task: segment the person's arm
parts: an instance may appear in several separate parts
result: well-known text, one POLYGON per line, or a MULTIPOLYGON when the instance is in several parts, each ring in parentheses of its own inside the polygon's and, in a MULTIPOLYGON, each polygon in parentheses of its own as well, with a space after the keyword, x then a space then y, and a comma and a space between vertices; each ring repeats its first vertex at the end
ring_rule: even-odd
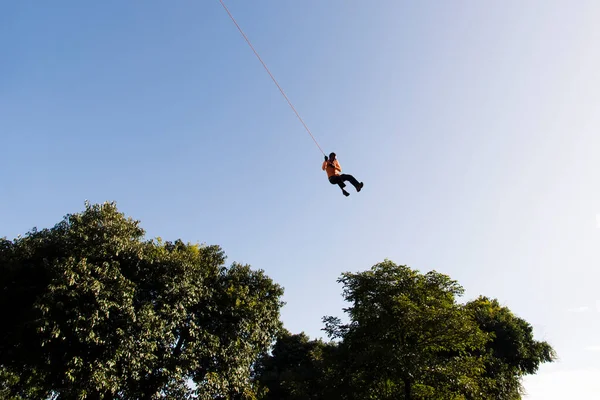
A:
POLYGON ((336 160, 334 160, 334 167, 336 171, 341 172, 342 170, 342 169, 338 161, 336 160))
POLYGON ((327 161, 324 161, 322 165, 322 170, 325 170, 327 165, 327 161))

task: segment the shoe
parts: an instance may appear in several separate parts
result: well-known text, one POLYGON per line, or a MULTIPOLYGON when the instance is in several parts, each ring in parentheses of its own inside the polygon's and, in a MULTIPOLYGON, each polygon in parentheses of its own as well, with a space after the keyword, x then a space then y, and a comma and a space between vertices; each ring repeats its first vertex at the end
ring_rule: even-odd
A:
POLYGON ((358 192, 360 192, 364 185, 364 183, 362 182, 360 182, 359 187, 355 190, 358 192))
POLYGON ((343 193, 346 197, 350 195, 350 193, 344 190, 343 189, 343 193))

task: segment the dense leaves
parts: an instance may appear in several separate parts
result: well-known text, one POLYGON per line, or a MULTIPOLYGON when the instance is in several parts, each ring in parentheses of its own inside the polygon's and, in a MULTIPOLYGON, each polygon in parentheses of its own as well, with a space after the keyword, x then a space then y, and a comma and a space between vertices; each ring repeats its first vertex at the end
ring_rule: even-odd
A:
POLYGON ((345 363, 354 375, 348 379, 353 388, 353 398, 374 399, 396 399, 401 395, 407 398, 457 398, 477 392, 477 379, 483 367, 481 360, 470 356, 472 351, 485 345, 486 337, 456 302, 455 297, 462 294, 463 288, 446 276, 433 271, 426 274, 421 274, 406 267, 387 261, 373 267, 370 271, 356 274, 345 273, 340 280, 344 286, 344 297, 351 304, 347 311, 351 323, 343 324, 336 318, 326 318, 326 329, 330 336, 342 339, 341 347, 346 348, 347 359, 345 363))
POLYGON ((0 239, 0 310, 4 318, 0 330, 0 400, 43 399, 105 399, 318 400, 421 399, 444 400, 516 400, 521 398, 521 381, 524 375, 535 373, 542 363, 554 361, 555 353, 548 343, 535 341, 531 326, 497 301, 482 296, 465 304, 457 302, 464 290, 457 282, 434 270, 424 274, 387 260, 363 272, 342 274, 343 295, 348 304, 345 323, 338 317, 324 317, 324 330, 332 341, 312 340, 303 333, 295 335, 283 330, 279 317, 283 290, 261 271, 235 263, 226 268, 224 255, 220 247, 147 239, 138 222, 124 216, 112 202, 101 205, 88 205, 82 213, 68 215, 52 229, 34 230, 14 240, 0 239))
POLYGON ((3 374, 10 378, 2 389, 27 398, 41 398, 53 392, 62 399, 79 398, 185 398, 192 395, 207 399, 253 396, 249 370, 257 357, 266 350, 280 330, 279 312, 282 289, 261 272, 242 265, 224 266, 224 256, 219 247, 188 244, 181 242, 143 241, 144 232, 136 221, 125 218, 113 204, 87 206, 84 212, 68 216, 52 229, 34 231, 13 241, 1 240, 0 245, 0 305, 4 320, 0 333, 0 363, 3 374))
POLYGON ((386 260, 363 273, 344 273, 339 281, 343 284, 345 300, 350 304, 346 310, 349 321, 345 324, 338 317, 326 317, 324 329, 335 342, 310 341, 305 335, 285 335, 279 338, 271 354, 262 359, 257 379, 267 392, 266 399, 298 400, 307 399, 354 400, 375 399, 469 399, 521 399, 520 382, 524 375, 534 373, 540 364, 554 360, 553 350, 547 343, 534 341, 530 326, 496 301, 480 298, 465 305, 457 302, 464 289, 449 277, 434 271, 424 274, 386 260))
POLYGON ((466 304, 466 309, 482 330, 488 334, 490 339, 484 348, 478 351, 478 355, 485 361, 485 371, 481 380, 483 389, 487 397, 500 400, 507 400, 520 399, 522 390, 520 382, 524 375, 535 373, 541 363, 553 361, 556 357, 553 348, 547 343, 534 340, 533 330, 530 324, 524 320, 515 316, 507 307, 502 307, 497 300, 484 297, 479 298, 466 304))
POLYGON ((326 343, 320 340, 310 340, 304 333, 293 335, 285 331, 278 339, 273 348, 271 354, 264 354, 257 366, 256 378, 260 386, 266 389, 263 398, 267 400, 292 399, 301 400, 334 398, 336 377, 335 376, 337 364, 335 357, 338 347, 333 343, 326 343))

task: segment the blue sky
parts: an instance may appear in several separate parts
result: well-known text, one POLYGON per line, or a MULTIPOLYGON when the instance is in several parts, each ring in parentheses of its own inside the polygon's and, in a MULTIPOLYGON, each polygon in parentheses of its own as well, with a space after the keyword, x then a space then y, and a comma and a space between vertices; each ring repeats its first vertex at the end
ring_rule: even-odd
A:
POLYGON ((600 390, 590 377, 600 376, 600 297, 597 286, 600 279, 600 178, 600 73, 600 4, 594 1, 417 2, 340 0, 289 2, 228 0, 229 7, 326 152, 335 151, 344 170, 366 183, 363 191, 346 198, 325 180, 319 151, 217 1, 108 1, 100 2, 57 1, 50 3, 6 2, 0 6, 0 116, 1 158, 0 235, 12 238, 34 227, 50 227, 68 213, 82 210, 84 201, 116 201, 122 211, 141 221, 149 236, 221 245, 232 261, 248 263, 265 271, 286 289, 283 319, 288 329, 321 337, 322 315, 342 315, 341 287, 335 281, 343 271, 362 271, 387 258, 423 271, 434 269, 456 278, 467 290, 464 301, 482 294, 496 298, 534 325, 537 337, 551 342, 561 358, 524 382, 532 400, 564 399, 577 385, 579 399, 599 398, 600 390))

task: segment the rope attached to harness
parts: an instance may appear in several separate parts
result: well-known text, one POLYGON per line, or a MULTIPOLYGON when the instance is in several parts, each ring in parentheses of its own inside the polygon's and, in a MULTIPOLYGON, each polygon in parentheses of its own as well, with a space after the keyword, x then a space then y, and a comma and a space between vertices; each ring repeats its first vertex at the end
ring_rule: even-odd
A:
POLYGON ((236 21, 223 1, 224 0, 219 0, 219 1, 248 44, 269 75, 284 97, 289 105, 292 109, 300 121, 315 143, 323 155, 325 155, 324 151, 321 148, 308 127, 295 108, 279 84, 272 74, 255 49, 239 25, 236 21))

